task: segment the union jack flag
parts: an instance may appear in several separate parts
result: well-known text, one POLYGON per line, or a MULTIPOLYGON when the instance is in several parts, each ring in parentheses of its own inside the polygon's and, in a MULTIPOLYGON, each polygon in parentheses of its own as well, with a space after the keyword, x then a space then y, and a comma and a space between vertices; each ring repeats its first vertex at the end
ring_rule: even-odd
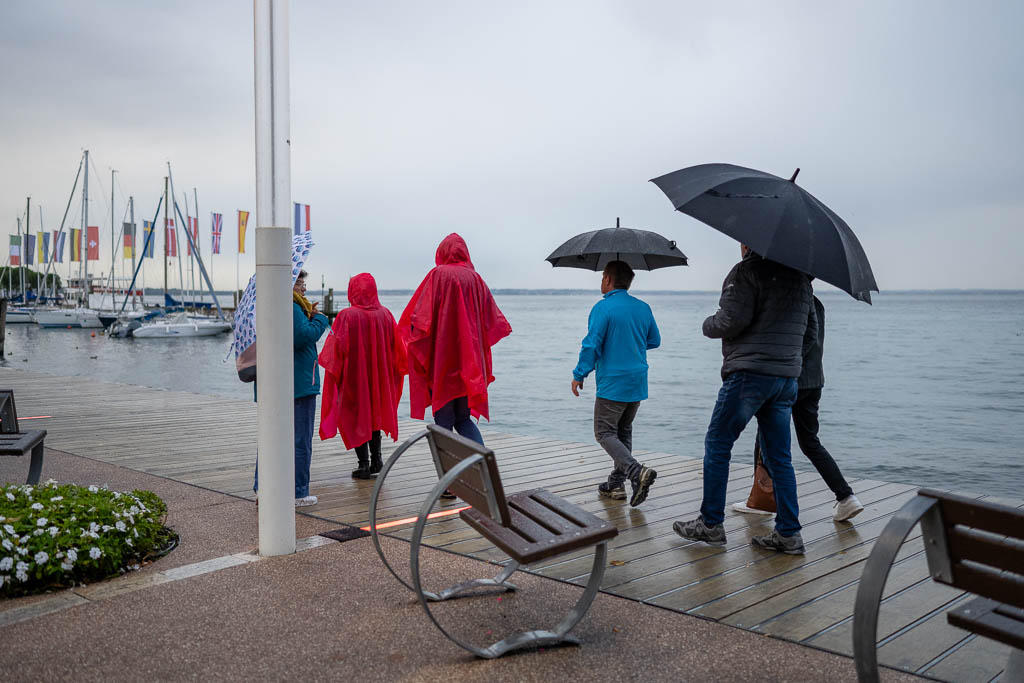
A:
POLYGON ((219 254, 221 250, 222 222, 222 214, 218 213, 211 213, 212 219, 212 226, 211 230, 212 240, 212 254, 219 254))

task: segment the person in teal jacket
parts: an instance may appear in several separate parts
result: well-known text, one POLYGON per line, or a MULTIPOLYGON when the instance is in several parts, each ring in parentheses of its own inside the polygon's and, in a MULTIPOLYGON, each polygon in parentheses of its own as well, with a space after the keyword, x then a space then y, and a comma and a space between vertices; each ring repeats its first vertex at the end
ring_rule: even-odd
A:
MULTIPOLYGON (((293 332, 294 411, 295 503, 296 507, 315 505, 319 499, 309 493, 309 485, 312 445, 317 396, 320 392, 320 377, 318 361, 317 343, 330 325, 328 318, 317 310, 318 303, 311 303, 305 298, 307 272, 302 269, 293 287, 292 327, 293 332)), ((258 490, 258 470, 254 482, 254 490, 258 490)))
POLYGON ((645 500, 657 475, 656 471, 636 461, 632 455, 632 425, 641 401, 648 398, 646 351, 660 346, 660 334, 649 305, 627 293, 635 275, 629 265, 621 261, 611 261, 604 269, 601 286, 602 298, 592 309, 589 318, 587 335, 583 340, 577 366, 573 371, 571 390, 578 397, 585 378, 596 369, 596 393, 594 413, 595 438, 613 460, 614 467, 607 481, 598 486, 599 495, 619 500, 626 499, 624 482, 628 479, 632 485, 631 506, 637 506, 645 500))

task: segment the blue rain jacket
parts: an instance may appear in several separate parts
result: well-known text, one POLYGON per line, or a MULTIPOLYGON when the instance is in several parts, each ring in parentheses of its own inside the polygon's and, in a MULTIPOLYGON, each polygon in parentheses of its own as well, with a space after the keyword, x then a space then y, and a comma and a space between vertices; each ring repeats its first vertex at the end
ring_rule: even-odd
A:
POLYGON ((596 370, 597 397, 620 402, 632 402, 644 400, 648 398, 646 351, 660 346, 660 334, 652 312, 648 304, 630 295, 624 289, 614 289, 606 294, 592 309, 589 318, 587 336, 583 339, 578 364, 573 372, 574 380, 582 382, 591 371, 596 370))
POLYGON ((317 312, 310 320, 299 305, 293 302, 294 388, 294 399, 320 394, 320 377, 318 361, 317 344, 320 338, 331 324, 325 315, 317 312))

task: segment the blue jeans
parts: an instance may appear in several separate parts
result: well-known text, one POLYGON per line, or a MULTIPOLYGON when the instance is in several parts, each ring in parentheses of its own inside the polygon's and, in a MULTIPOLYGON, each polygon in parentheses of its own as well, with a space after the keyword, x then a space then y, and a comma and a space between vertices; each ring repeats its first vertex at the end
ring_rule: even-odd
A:
POLYGON ((442 427, 453 431, 484 446, 482 436, 476 424, 472 419, 468 403, 468 397, 455 398, 433 414, 434 423, 442 427))
MULTIPOLYGON (((309 495, 309 484, 312 448, 312 442, 317 395, 306 396, 294 400, 294 447, 295 469, 295 498, 302 498, 309 495)), ((258 491, 258 459, 254 480, 254 491, 258 491)))
POLYGON ((800 531, 799 512, 795 476, 791 460, 791 440, 790 423, 792 407, 797 397, 797 379, 761 375, 745 371, 737 371, 728 376, 721 387, 705 439, 704 476, 704 492, 701 513, 707 525, 721 524, 723 520, 732 446, 752 418, 756 417, 763 446, 763 457, 772 475, 777 508, 775 529, 783 536, 790 536, 800 531))

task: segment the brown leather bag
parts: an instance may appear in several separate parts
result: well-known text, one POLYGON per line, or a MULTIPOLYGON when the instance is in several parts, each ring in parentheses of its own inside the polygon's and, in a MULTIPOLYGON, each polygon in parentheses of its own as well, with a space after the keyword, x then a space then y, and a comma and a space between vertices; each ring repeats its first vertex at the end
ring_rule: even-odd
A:
POLYGON ((773 491, 773 485, 772 480, 766 468, 758 461, 755 467, 754 479, 751 490, 746 503, 747 507, 770 512, 776 512, 776 504, 773 491))

